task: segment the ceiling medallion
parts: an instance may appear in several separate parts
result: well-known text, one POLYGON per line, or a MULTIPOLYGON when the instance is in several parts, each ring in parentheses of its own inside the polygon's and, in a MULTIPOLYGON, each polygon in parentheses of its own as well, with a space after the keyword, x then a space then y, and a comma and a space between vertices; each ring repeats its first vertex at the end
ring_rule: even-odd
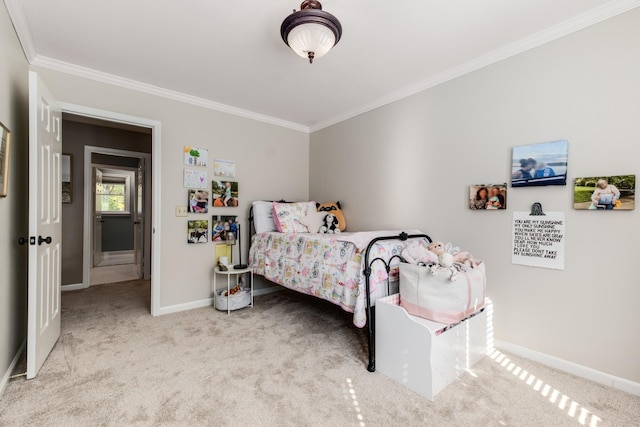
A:
POLYGON ((295 11, 284 20, 281 26, 281 35, 283 40, 295 53, 304 58, 308 58, 310 63, 315 59, 323 56, 340 41, 342 33, 342 27, 338 19, 331 14, 322 10, 322 6, 319 1, 311 0, 302 1, 299 11, 295 11))

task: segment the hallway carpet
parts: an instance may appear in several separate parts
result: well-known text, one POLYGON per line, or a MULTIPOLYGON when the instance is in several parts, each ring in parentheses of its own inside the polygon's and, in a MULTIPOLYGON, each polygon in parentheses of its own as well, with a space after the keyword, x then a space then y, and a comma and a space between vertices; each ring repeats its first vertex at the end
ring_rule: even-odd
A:
POLYGON ((379 373, 368 373, 365 368, 365 334, 351 324, 351 316, 332 305, 287 291, 256 298, 256 307, 226 314, 209 307, 154 318, 149 315, 150 283, 135 281, 95 287, 63 294, 62 336, 36 379, 27 381, 22 377, 11 381, 0 401, 0 426, 360 426, 640 426, 640 398, 562 373, 533 362, 496 351, 436 396, 435 402, 430 402, 379 373))

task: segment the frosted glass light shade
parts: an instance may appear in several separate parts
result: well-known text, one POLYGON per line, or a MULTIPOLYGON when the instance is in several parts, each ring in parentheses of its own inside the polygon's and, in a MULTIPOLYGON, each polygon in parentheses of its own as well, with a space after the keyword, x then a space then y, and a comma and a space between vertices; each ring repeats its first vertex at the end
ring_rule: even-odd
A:
POLYGON ((293 51, 300 56, 306 59, 311 51, 314 55, 314 60, 323 56, 336 44, 336 38, 332 30, 325 25, 313 23, 308 23, 293 28, 289 33, 287 40, 288 44, 293 51))
POLYGON ((281 35, 283 40, 295 53, 304 58, 308 58, 311 64, 314 58, 319 58, 326 54, 329 50, 339 42, 342 34, 342 28, 339 20, 329 13, 322 10, 321 2, 314 0, 305 0, 301 5, 301 10, 295 11, 284 20, 281 26, 281 35))

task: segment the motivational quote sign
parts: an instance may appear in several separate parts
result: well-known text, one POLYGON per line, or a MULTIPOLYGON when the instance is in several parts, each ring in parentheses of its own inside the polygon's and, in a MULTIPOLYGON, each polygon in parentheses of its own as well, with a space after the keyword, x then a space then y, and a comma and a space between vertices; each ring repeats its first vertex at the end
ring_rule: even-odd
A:
POLYGON ((556 269, 564 269, 565 243, 565 219, 564 212, 549 212, 544 215, 536 216, 526 212, 514 212, 513 217, 512 263, 523 265, 556 269))

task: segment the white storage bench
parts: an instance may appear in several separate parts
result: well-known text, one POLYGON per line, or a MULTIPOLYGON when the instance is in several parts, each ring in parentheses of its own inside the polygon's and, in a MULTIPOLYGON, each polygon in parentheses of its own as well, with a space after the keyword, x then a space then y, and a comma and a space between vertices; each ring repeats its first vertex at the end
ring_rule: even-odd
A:
POLYGON ((458 324, 441 332, 447 325, 410 315, 399 304, 399 293, 376 300, 375 332, 376 340, 376 370, 432 401, 435 395, 484 357, 492 344, 488 338, 488 333, 492 333, 492 328, 488 323, 491 319, 492 303, 487 298, 484 310, 458 324))

